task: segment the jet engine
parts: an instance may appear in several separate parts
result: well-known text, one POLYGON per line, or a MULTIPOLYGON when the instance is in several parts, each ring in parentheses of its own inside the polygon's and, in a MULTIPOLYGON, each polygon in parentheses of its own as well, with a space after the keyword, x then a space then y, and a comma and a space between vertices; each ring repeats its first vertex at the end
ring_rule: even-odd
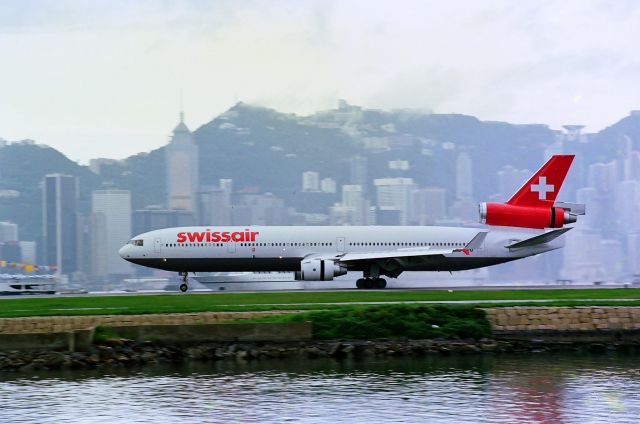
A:
POLYGON ((480 222, 489 225, 542 229, 547 228, 561 228, 566 224, 577 222, 577 215, 584 214, 579 212, 573 213, 572 207, 536 207, 512 205, 501 203, 481 203, 479 206, 480 222))
POLYGON ((333 260, 315 259, 304 259, 301 263, 301 270, 297 272, 296 271, 295 280, 315 281, 331 281, 335 277, 347 274, 347 267, 338 263, 333 260))

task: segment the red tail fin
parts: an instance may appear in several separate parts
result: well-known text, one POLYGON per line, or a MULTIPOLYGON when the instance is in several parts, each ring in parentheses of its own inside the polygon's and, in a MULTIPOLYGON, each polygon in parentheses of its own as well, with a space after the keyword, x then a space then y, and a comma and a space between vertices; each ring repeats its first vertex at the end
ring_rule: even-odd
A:
POLYGON ((570 166, 574 158, 574 155, 553 155, 506 203, 512 205, 536 207, 553 206, 570 166))

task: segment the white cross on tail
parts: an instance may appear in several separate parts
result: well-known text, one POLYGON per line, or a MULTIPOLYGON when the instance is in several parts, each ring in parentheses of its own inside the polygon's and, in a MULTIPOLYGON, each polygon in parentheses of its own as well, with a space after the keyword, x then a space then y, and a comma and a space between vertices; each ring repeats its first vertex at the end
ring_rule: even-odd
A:
POLYGON ((554 185, 550 184, 548 186, 545 176, 540 176, 539 179, 538 184, 531 184, 531 192, 537 192, 539 196, 539 200, 547 200, 547 193, 554 193, 554 185))

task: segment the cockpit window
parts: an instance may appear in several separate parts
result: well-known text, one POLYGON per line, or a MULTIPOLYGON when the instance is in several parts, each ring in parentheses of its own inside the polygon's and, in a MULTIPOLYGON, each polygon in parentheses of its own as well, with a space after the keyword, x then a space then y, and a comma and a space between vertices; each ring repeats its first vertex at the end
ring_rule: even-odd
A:
POLYGON ((141 239, 134 239, 129 242, 129 244, 131 244, 135 246, 143 246, 143 240, 141 239))

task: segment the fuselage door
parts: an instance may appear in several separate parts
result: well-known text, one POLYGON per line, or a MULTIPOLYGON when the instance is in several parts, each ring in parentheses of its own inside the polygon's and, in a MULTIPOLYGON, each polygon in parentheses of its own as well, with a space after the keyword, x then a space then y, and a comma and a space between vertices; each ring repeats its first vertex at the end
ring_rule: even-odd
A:
POLYGON ((337 252, 340 253, 344 253, 345 249, 345 237, 338 237, 336 240, 337 252))
POLYGON ((154 252, 158 254, 161 252, 161 239, 155 239, 154 242, 154 252))
POLYGON ((227 249, 228 253, 233 254, 236 252, 236 243, 231 241, 227 242, 227 249))

